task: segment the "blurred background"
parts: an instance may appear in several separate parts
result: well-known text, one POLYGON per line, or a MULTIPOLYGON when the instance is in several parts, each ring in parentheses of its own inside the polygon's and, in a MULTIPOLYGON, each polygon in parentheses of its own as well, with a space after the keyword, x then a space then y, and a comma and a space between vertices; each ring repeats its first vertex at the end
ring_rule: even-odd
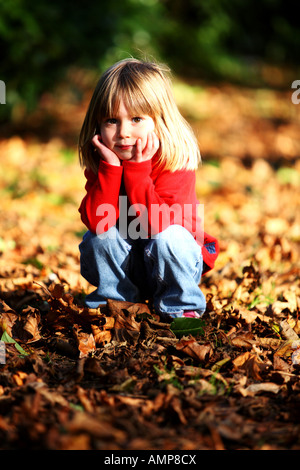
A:
POLYGON ((175 96, 179 107, 193 127, 198 138, 203 161, 197 176, 197 191, 200 201, 205 204, 206 230, 219 237, 222 250, 217 269, 222 270, 229 262, 247 263, 251 256, 260 256, 256 261, 270 267, 276 261, 276 269, 286 270, 285 263, 295 263, 295 244, 299 242, 299 158, 300 92, 292 88, 292 83, 300 78, 300 25, 294 2, 279 0, 242 1, 230 0, 113 0, 109 2, 76 2, 69 0, 36 1, 32 0, 0 0, 0 41, 1 59, 0 78, 6 85, 6 104, 0 104, 0 155, 1 169, 0 186, 1 202, 0 243, 1 277, 27 278, 28 270, 35 276, 54 274, 74 287, 86 288, 78 274, 78 244, 84 231, 77 209, 84 194, 84 178, 78 163, 77 148, 78 134, 93 90, 101 72, 116 61, 129 56, 165 62, 172 70, 175 96), (9 262, 27 266, 25 274, 14 274, 9 262))
MULTIPOLYGON (((299 19, 296 14, 293 2, 280 0, 262 0, 258 2, 231 0, 112 0, 108 3, 101 2, 74 2, 70 0, 54 0, 50 2, 36 2, 32 0, 0 0, 0 14, 1 79, 6 83, 6 106, 0 107, 2 124, 8 119, 21 129, 28 124, 38 126, 38 122, 27 121, 28 115, 39 107, 47 111, 47 103, 54 96, 57 107, 63 105, 62 101, 72 103, 81 102, 102 71, 116 61, 131 55, 141 58, 152 58, 167 63, 177 77, 192 85, 200 87, 204 84, 218 88, 220 81, 255 88, 268 88, 291 91, 291 83, 300 76, 299 52, 300 48, 299 19)), ((199 117, 204 117, 205 112, 205 100, 198 112, 199 117)), ((192 108, 189 117, 194 117, 192 108)), ((186 95, 181 101, 186 102, 186 95)))

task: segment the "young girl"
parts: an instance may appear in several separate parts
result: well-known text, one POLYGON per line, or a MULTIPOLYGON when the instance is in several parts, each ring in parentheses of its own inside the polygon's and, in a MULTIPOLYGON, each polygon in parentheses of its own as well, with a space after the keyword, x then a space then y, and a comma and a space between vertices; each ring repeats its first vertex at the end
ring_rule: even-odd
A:
POLYGON ((195 193, 195 171, 201 158, 196 139, 190 127, 181 115, 175 103, 166 70, 156 64, 126 58, 108 69, 99 80, 93 95, 81 130, 79 142, 80 162, 85 167, 86 193, 79 209, 82 220, 88 229, 79 247, 81 255, 81 275, 97 289, 86 297, 86 305, 92 309, 106 304, 107 299, 141 302, 151 298, 156 312, 163 317, 200 317, 206 309, 205 298, 199 287, 201 276, 213 267, 218 253, 218 241, 204 232, 197 210, 198 203, 195 193))

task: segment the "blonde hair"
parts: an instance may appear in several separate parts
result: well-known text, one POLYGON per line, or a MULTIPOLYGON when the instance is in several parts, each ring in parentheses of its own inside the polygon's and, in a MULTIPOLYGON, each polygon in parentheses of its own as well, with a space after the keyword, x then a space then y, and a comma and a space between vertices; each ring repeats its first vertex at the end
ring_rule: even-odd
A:
POLYGON ((102 75, 93 93, 81 130, 79 138, 79 157, 81 165, 91 169, 97 174, 99 158, 91 142, 94 135, 100 133, 100 124, 102 119, 113 116, 122 98, 127 109, 137 115, 141 114, 150 116, 154 120, 156 133, 160 141, 160 147, 158 151, 158 163, 162 164, 165 169, 172 171, 181 169, 196 170, 201 159, 197 139, 191 127, 180 113, 173 96, 171 82, 167 75, 169 69, 156 63, 146 62, 131 58, 117 62, 102 75))

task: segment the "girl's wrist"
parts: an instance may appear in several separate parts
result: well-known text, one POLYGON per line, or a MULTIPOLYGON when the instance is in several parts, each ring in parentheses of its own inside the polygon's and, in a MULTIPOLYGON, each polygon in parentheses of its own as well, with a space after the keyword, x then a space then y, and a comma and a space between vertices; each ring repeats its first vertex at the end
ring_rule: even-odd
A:
POLYGON ((102 160, 107 162, 109 164, 115 166, 119 166, 121 165, 120 160, 117 155, 105 146, 102 142, 100 134, 96 134, 93 138, 92 140, 92 144, 95 148, 95 150, 99 155, 102 160))
POLYGON ((148 134, 146 146, 142 149, 142 139, 137 139, 136 146, 136 151, 134 156, 131 160, 131 161, 140 163, 151 160, 157 152, 160 145, 160 142, 155 132, 151 132, 148 134))
POLYGON ((102 160, 109 164, 113 166, 121 166, 121 162, 119 158, 117 156, 116 159, 110 158, 112 159, 109 159, 101 157, 102 160))

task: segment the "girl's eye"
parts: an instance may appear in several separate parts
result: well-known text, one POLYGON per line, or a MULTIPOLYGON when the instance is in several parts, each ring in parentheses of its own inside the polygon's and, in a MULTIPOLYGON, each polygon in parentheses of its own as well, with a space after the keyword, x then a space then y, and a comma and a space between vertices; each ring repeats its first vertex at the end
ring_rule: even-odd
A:
POLYGON ((117 122, 117 120, 113 118, 109 118, 105 120, 105 123, 108 124, 116 124, 117 122))
MULTIPOLYGON (((118 122, 119 121, 115 118, 109 118, 105 119, 104 123, 108 125, 116 125, 118 122)), ((143 121, 143 119, 144 118, 136 116, 138 117, 134 117, 131 119, 133 123, 139 123, 143 121)))

